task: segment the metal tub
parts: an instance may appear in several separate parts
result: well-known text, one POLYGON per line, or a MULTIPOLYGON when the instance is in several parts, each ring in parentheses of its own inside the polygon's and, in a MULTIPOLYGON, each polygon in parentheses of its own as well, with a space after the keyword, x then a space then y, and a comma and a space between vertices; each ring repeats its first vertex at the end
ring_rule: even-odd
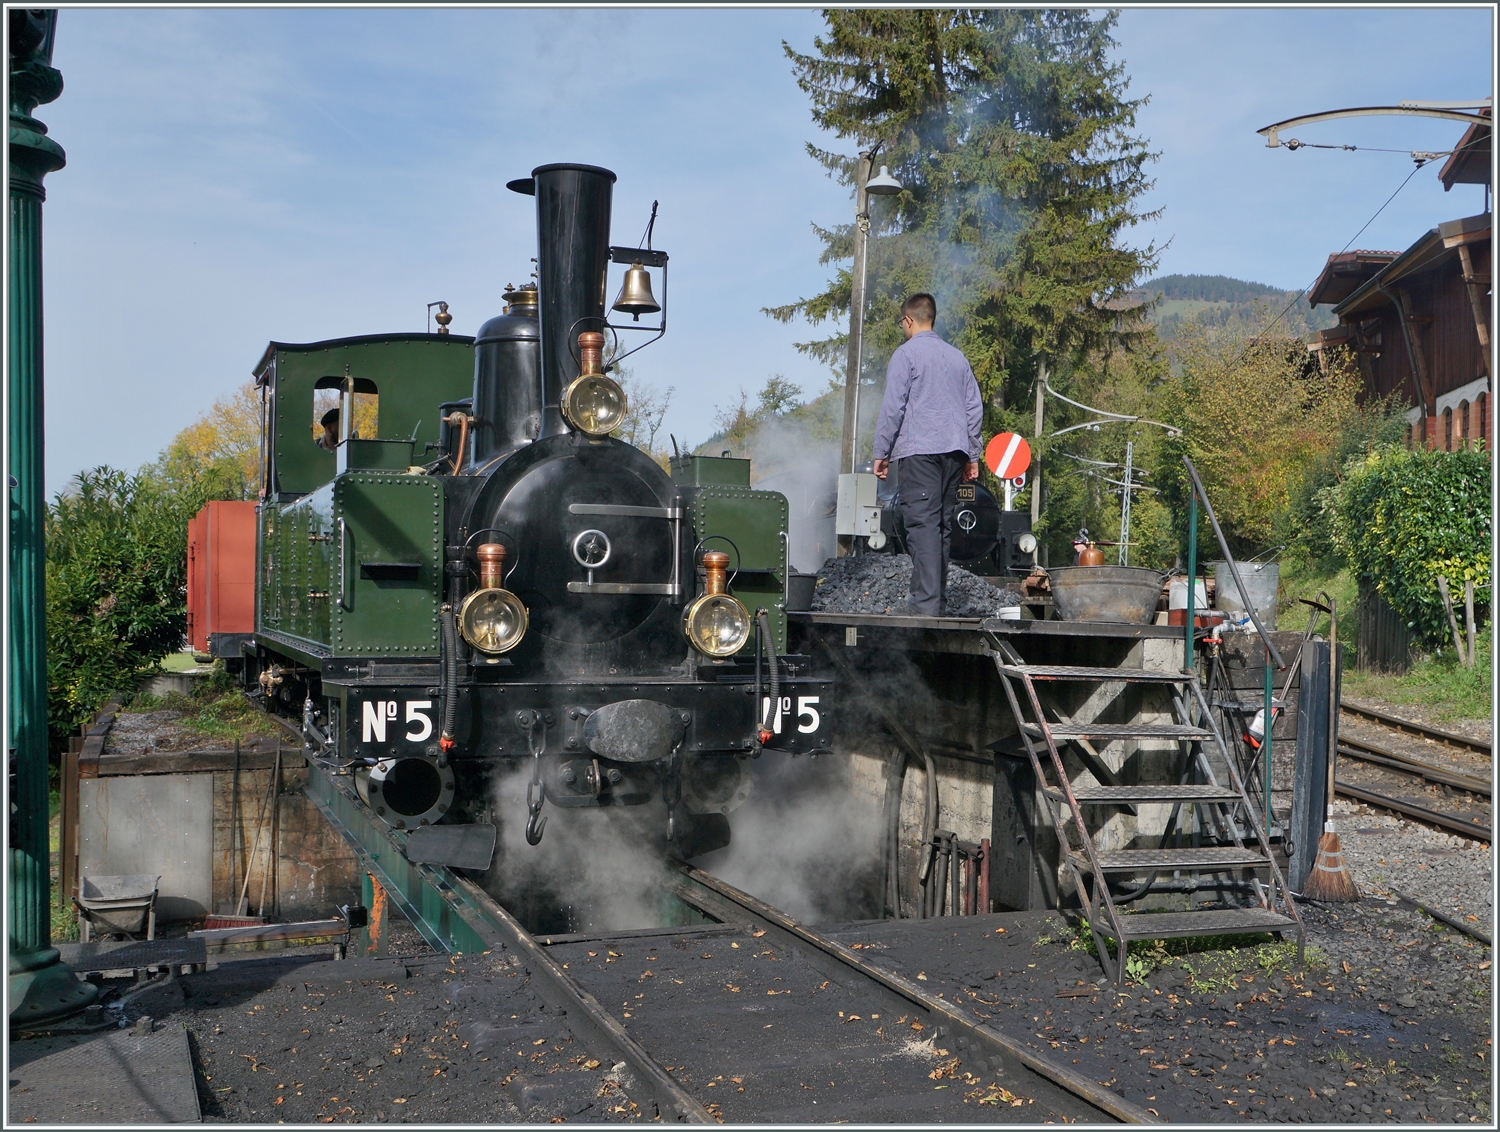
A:
POLYGON ((1085 566, 1048 569, 1055 611, 1061 620, 1144 624, 1152 621, 1161 593, 1162 572, 1134 567, 1108 566, 1085 566))
POLYGON ((154 937, 154 907, 159 877, 151 874, 133 875, 86 876, 81 878, 79 895, 73 899, 81 913, 81 937, 86 943, 91 935, 136 934, 146 931, 148 940, 154 937))

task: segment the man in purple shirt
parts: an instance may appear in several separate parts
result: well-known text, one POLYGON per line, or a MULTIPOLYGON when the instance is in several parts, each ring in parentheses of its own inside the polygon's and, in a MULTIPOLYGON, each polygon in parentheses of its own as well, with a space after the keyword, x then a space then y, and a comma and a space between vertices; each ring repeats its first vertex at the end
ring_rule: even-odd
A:
POLYGON ((934 334, 936 304, 931 294, 917 293, 905 300, 899 324, 907 341, 896 350, 889 364, 884 395, 873 441, 873 472, 878 478, 887 479, 892 459, 897 462, 898 492, 912 566, 909 605, 912 614, 939 616, 943 612, 957 484, 977 479, 983 411, 978 384, 963 353, 934 334))

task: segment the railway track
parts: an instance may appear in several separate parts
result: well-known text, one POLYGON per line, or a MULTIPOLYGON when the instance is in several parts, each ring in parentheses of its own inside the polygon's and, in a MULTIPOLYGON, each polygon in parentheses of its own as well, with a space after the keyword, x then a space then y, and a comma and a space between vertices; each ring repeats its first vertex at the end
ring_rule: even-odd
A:
POLYGON ((865 960, 858 952, 706 873, 684 866, 666 887, 673 896, 715 922, 710 925, 594 937, 541 937, 546 950, 600 1003, 617 1003, 622 1024, 714 1118, 732 1122, 905 1122, 1028 1123, 1058 1121, 1154 1122, 1153 1116, 1062 1063, 1053 1062, 980 1023, 926 989, 865 960))
MULTIPOLYGON (((1488 842, 1492 840, 1492 783, 1489 776, 1470 773, 1464 768, 1440 763, 1394 749, 1390 744, 1341 734, 1338 749, 1339 759, 1350 760, 1372 770, 1373 781, 1334 780, 1336 793, 1466 837, 1488 842), (1450 797, 1456 791, 1467 797, 1456 799, 1457 805, 1445 811, 1421 804, 1435 787, 1450 797), (1417 780, 1423 795, 1421 801, 1402 796, 1402 783, 1417 780)), ((1361 705, 1341 704, 1342 713, 1377 725, 1401 736, 1409 736, 1444 746, 1456 758, 1492 757, 1489 743, 1428 726, 1361 705)))
MULTIPOLYGON (((372 822, 345 782, 315 769, 308 781, 309 796, 408 920, 441 952, 488 953, 527 976, 531 988, 564 1017, 574 1045, 569 1071, 515 1083, 523 1112, 536 1113, 527 1097, 586 1084, 583 1078, 609 1060, 626 1103, 609 1111, 674 1123, 853 1121, 1027 1123, 1058 1121, 1154 1123, 1154 1116, 1068 1066, 1051 1060, 964 1015, 956 1006, 709 874, 685 866, 669 876, 661 903, 702 921, 691 926, 578 937, 533 936, 478 884, 456 870, 407 860, 404 835, 372 822)), ((514 1044, 515 1035, 502 1027, 482 1040, 514 1044)))
POLYGON ((1460 749, 1468 750, 1492 758, 1492 746, 1490 742, 1472 738, 1395 716, 1361 705, 1353 705, 1340 701, 1340 709, 1342 713, 1372 722, 1398 732, 1426 739, 1460 749))

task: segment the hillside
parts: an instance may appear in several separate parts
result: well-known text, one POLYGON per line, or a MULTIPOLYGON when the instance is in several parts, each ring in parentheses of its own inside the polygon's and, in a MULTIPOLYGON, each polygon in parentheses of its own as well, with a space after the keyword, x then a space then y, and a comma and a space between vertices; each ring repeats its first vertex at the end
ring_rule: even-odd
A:
POLYGON ((1336 320, 1326 308, 1310 309, 1304 297, 1293 300, 1296 291, 1284 291, 1268 285, 1217 275, 1189 275, 1175 274, 1157 278, 1143 285, 1136 294, 1144 300, 1158 300, 1150 317, 1162 339, 1174 339, 1188 321, 1200 320, 1217 327, 1233 326, 1252 334, 1261 332, 1291 303, 1284 316, 1274 324, 1273 334, 1307 338, 1316 331, 1334 325, 1336 320))

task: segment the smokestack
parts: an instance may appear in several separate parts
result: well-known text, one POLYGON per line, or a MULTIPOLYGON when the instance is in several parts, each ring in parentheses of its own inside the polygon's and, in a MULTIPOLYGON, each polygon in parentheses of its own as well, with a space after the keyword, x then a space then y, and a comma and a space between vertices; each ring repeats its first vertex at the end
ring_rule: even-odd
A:
POLYGON ((530 178, 510 182, 508 188, 537 197, 539 322, 541 349, 542 411, 540 437, 569 432, 560 410, 562 392, 580 372, 575 339, 580 331, 601 329, 605 314, 612 187, 617 175, 605 168, 576 164, 547 164, 534 169, 530 178))

